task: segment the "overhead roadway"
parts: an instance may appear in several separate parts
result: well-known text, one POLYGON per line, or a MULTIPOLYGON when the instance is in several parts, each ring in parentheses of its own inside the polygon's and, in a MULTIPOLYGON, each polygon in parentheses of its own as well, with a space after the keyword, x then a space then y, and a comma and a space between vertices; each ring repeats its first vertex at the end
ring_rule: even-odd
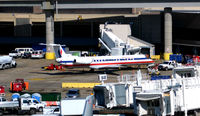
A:
MULTIPOLYGON (((54 3, 57 3, 56 6, 57 9, 82 9, 101 8, 135 8, 152 7, 199 7, 200 5, 200 1, 198 0, 158 0, 57 0, 58 1, 54 3)), ((45 0, 0 0, 0 7, 26 7, 37 6, 41 6, 42 4, 45 0)), ((53 0, 49 0, 52 1, 53 1, 53 0)), ((54 1, 57 1, 55 0, 54 1)))
MULTIPOLYGON (((172 11, 172 7, 199 7, 200 5, 200 1, 198 0, 147 0, 0 0, 0 7, 23 7, 40 6, 44 11, 46 15, 46 38, 47 44, 53 44, 54 42, 54 10, 63 9, 91 9, 118 8, 139 8, 150 7, 148 8, 155 7, 161 7, 165 8, 164 11, 164 18, 165 22, 164 25, 165 29, 164 35, 165 33, 165 51, 164 56, 165 60, 169 60, 169 56, 172 52, 172 14, 171 16, 172 11)), ((47 57, 49 53, 49 59, 53 58, 53 50, 51 46, 47 46, 47 57)))

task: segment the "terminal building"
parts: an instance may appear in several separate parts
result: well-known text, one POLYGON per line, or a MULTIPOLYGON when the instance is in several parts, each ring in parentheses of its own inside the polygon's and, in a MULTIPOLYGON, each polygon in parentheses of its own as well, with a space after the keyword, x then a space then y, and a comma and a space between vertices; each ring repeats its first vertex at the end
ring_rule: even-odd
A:
MULTIPOLYGON (((153 54, 162 55, 165 50, 164 44, 165 44, 164 36, 165 31, 164 24, 165 26, 164 17, 164 8, 117 8, 113 8, 111 9, 74 9, 56 10, 54 13, 54 42, 67 45, 71 50, 78 50, 82 49, 87 50, 98 50, 98 39, 100 36, 100 24, 116 24, 118 25, 123 24, 130 25, 130 36, 131 36, 147 43, 155 46, 155 53, 153 54)), ((45 15, 43 11, 40 7, 34 6, 36 7, 2 7, 0 10, 0 54, 5 54, 7 53, 16 47, 31 47, 33 44, 44 43, 46 42, 46 30, 45 15)), ((199 47, 200 43, 199 39, 200 23, 199 24, 200 17, 199 13, 200 9, 195 7, 191 8, 180 8, 172 8, 172 47, 172 53, 190 54, 199 55, 199 47)))

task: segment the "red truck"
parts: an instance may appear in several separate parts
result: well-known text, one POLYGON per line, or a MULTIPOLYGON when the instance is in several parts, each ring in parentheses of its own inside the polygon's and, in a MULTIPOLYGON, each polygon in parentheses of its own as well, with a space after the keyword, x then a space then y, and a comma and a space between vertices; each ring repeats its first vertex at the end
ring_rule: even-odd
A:
POLYGON ((5 87, 4 86, 0 86, 0 96, 5 96, 5 87))

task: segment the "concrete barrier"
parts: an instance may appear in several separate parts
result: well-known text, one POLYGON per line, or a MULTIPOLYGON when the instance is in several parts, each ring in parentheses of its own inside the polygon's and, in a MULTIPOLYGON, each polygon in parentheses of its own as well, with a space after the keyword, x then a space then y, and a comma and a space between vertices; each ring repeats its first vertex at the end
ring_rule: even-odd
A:
POLYGON ((54 53, 50 52, 46 52, 46 57, 45 58, 49 60, 55 59, 55 53, 53 52, 54 53))
POLYGON ((62 83, 62 88, 92 88, 97 85, 100 85, 102 83, 62 83))
POLYGON ((151 58, 152 59, 156 60, 160 60, 160 55, 152 55, 151 58))

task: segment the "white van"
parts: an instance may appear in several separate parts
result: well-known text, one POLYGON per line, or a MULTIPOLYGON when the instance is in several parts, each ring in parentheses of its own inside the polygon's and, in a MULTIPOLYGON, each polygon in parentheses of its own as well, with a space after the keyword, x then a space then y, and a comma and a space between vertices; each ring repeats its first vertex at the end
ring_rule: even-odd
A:
POLYGON ((38 51, 33 51, 31 55, 31 58, 44 58, 44 52, 41 50, 36 50, 38 51))
POLYGON ((24 54, 25 52, 30 53, 32 53, 34 50, 31 48, 15 48, 15 51, 20 52, 18 53, 24 54))

